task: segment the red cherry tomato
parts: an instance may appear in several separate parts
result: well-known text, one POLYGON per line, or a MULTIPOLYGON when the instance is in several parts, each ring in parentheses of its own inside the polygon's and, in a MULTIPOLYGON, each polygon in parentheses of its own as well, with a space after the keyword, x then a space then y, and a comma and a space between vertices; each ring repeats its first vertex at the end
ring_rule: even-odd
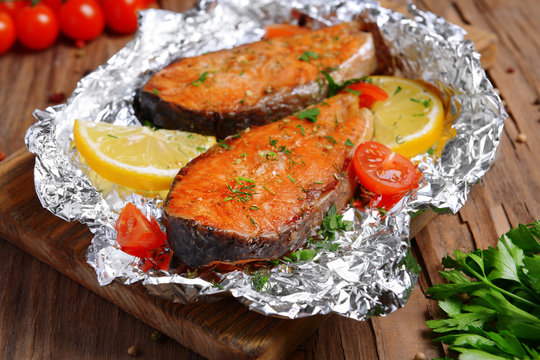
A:
POLYGON ((152 258, 155 254, 155 250, 164 246, 166 242, 166 236, 161 230, 157 222, 154 218, 150 221, 142 214, 140 210, 130 203, 128 203, 121 212, 115 227, 117 231, 117 241, 123 251, 131 255, 143 258, 152 258))
POLYGON ((349 85, 348 85, 344 91, 348 89, 353 90, 349 92, 360 92, 359 97, 359 102, 360 108, 364 107, 369 108, 377 101, 384 101, 388 99, 388 94, 381 88, 377 86, 370 83, 364 82, 361 82, 349 85))
POLYGON ((86 41, 91 40, 99 36, 102 32, 105 26, 105 19, 102 8, 93 0, 68 0, 67 2, 63 3, 58 14, 61 31, 69 37, 75 40, 82 40, 86 41))
POLYGON ((354 153, 353 164, 359 181, 367 190, 380 195, 386 196, 403 195, 417 186, 418 180, 417 170, 410 160, 392 151, 384 145, 376 142, 366 142, 359 145, 354 153))
POLYGON ((35 6, 28 6, 20 11, 16 19, 15 24, 17 37, 21 43, 30 49, 37 50, 42 50, 47 48, 53 44, 57 37, 59 31, 59 27, 56 15, 48 6, 42 4, 38 4, 35 6))
POLYGON ((48 6, 52 10, 56 13, 58 13, 63 3, 63 0, 40 0, 40 4, 41 3, 48 6))
POLYGON ((147 4, 142 0, 103 0, 102 4, 105 16, 107 26, 114 31, 121 34, 129 34, 134 32, 137 30, 138 20, 138 11, 145 9, 147 4))
POLYGON ((6 12, 15 22, 15 20, 18 14, 25 6, 29 4, 29 1, 24 0, 16 1, 2 1, 0 0, 0 11, 6 12))
POLYGON ((7 52, 12 46, 16 38, 15 27, 14 23, 12 19, 8 14, 4 12, 0 12, 0 54, 7 52))

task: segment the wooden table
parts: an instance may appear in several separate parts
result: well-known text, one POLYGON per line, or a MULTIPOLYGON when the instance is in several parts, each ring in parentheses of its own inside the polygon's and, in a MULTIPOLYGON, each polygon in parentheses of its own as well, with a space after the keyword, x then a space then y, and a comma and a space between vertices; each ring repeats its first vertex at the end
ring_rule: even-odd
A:
MULTIPOLYGON (((493 0, 417 0, 416 4, 456 23, 490 31, 498 36, 498 53, 488 71, 489 76, 505 101, 510 118, 506 122, 498 157, 488 174, 472 189, 467 203, 457 215, 439 215, 412 240, 413 252, 423 269, 418 284, 404 308, 386 317, 377 317, 363 323, 333 315, 291 355, 291 359, 412 359, 417 352, 423 352, 430 358, 445 355, 442 346, 429 340, 431 335, 424 323, 427 319, 438 314, 437 305, 422 294, 427 287, 442 280, 438 273, 441 269, 440 258, 456 249, 469 250, 494 245, 498 236, 519 223, 527 223, 540 218, 540 141, 540 73, 537 66, 540 55, 540 30, 537 20, 540 16, 537 0, 524 0, 508 2, 493 0), (520 133, 527 135, 525 143, 517 140, 520 133)), ((159 342, 151 341, 153 329, 2 239, 0 246, 2 264, 0 271, 0 359, 117 359, 128 358, 127 349, 134 343, 140 348, 140 359, 197 359, 201 357, 170 339, 159 342)), ((24 146, 23 137, 28 126, 34 122, 32 110, 50 105, 50 94, 59 93, 70 94, 81 77, 105 61, 123 46, 132 37, 105 34, 81 50, 75 48, 68 40, 62 39, 45 52, 31 53, 17 46, 7 54, 0 56, 0 150, 11 156, 24 146)), ((164 7, 176 10, 187 9, 192 2, 175 2, 171 0, 159 3, 164 7)), ((403 0, 387 1, 393 5, 401 5, 403 0)))

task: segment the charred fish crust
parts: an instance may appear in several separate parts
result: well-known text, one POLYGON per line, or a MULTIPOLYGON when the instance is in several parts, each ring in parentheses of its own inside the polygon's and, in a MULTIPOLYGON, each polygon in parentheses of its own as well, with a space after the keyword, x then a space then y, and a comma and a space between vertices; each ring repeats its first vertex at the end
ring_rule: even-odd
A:
POLYGON ((368 109, 358 109, 358 98, 350 93, 344 93, 325 100, 324 104, 313 106, 320 111, 315 122, 292 115, 276 122, 253 128, 242 133, 240 137, 230 136, 190 162, 176 176, 164 206, 164 214, 168 240, 175 254, 180 261, 191 267, 204 265, 214 261, 230 262, 255 259, 275 259, 299 248, 317 231, 329 209, 334 205, 338 211, 344 208, 354 193, 356 184, 352 160, 354 148, 346 145, 348 141, 358 144, 371 138, 373 133, 373 116, 368 109), (333 141, 331 145, 326 144, 329 136, 333 141))
POLYGON ((140 120, 149 121, 158 127, 188 131, 224 138, 250 126, 261 125, 280 119, 323 99, 326 94, 327 85, 321 71, 330 72, 336 83, 352 78, 359 78, 371 74, 376 68, 376 52, 373 36, 361 30, 364 25, 355 21, 289 37, 276 38, 271 41, 261 41, 228 50, 223 50, 190 58, 182 58, 154 74, 136 95, 133 107, 140 120))

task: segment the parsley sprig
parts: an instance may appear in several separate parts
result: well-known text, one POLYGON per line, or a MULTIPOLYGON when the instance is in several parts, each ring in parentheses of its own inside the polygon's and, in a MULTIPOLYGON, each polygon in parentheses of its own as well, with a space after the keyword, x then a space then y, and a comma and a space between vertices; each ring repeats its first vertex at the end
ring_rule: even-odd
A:
POLYGON ((316 123, 318 115, 320 114, 320 110, 318 108, 312 107, 314 108, 309 108, 297 113, 296 116, 300 119, 306 119, 312 123, 316 123))
MULTIPOLYGON (((340 83, 336 83, 329 73, 325 71, 322 71, 322 73, 325 77, 328 83, 328 86, 327 97, 331 97, 335 95, 341 91, 343 89, 349 85, 363 81, 367 79, 365 78, 356 78, 344 81, 345 82, 340 83)), ((352 92, 354 93, 354 89, 352 92)))
POLYGON ((352 221, 343 220, 343 216, 337 213, 335 205, 332 205, 324 219, 321 228, 318 232, 317 237, 310 240, 311 248, 306 248, 292 253, 288 256, 283 257, 283 260, 287 262, 294 262, 312 260, 321 250, 325 249, 331 251, 335 251, 339 248, 339 244, 334 242, 336 238, 336 233, 347 231, 351 231, 353 229, 353 225, 352 221))
POLYGON ((429 328, 444 335, 435 340, 448 344, 451 349, 461 353, 461 357, 480 359, 540 359, 540 220, 532 224, 523 225, 511 230, 499 239, 496 249, 478 250, 467 253, 456 250, 453 258, 447 256, 443 260, 444 267, 451 270, 441 271, 441 275, 451 283, 435 285, 426 292, 439 301, 439 305, 449 317, 445 319, 426 321, 429 328))

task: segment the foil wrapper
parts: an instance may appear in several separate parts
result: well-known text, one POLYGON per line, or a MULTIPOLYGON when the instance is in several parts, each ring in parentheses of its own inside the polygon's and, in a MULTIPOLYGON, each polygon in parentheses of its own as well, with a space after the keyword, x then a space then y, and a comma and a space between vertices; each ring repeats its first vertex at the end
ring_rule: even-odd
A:
POLYGON ((104 286, 115 280, 129 284, 141 281, 152 294, 183 303, 205 300, 213 300, 232 295, 251 309, 262 314, 290 318, 333 313, 360 320, 373 315, 385 315, 404 305, 416 280, 408 250, 410 214, 430 208, 455 212, 465 203, 470 187, 484 175, 494 161, 506 114, 500 100, 481 67, 478 54, 474 51, 472 43, 464 40, 464 30, 430 13, 420 11, 412 5, 407 6, 411 17, 383 8, 371 1, 317 1, 224 0, 220 1, 203 1, 195 8, 182 14, 159 10, 146 10, 140 14, 140 26, 134 39, 102 66, 82 79, 66 103, 33 112, 37 121, 25 134, 28 150, 36 154, 35 175, 36 192, 44 207, 64 220, 86 223, 94 235, 87 257, 88 263, 95 269, 99 283, 104 286), (126 124, 139 124, 132 107, 135 91, 147 81, 151 74, 176 59, 256 41, 263 36, 265 24, 285 22, 293 19, 293 13, 303 13, 322 26, 350 20, 361 14, 377 24, 404 77, 421 79, 434 85, 445 95, 453 121, 454 136, 445 146, 440 157, 419 156, 415 158, 425 178, 420 188, 402 200, 382 219, 376 210, 362 212, 352 209, 345 212, 345 218, 354 222, 354 230, 338 236, 339 251, 320 251, 312 261, 282 264, 269 271, 267 283, 260 290, 254 283, 252 276, 240 271, 223 274, 219 287, 198 277, 191 278, 165 272, 142 272, 138 267, 140 260, 119 250, 114 225, 120 211, 128 201, 161 222, 163 198, 156 196, 142 196, 115 186, 104 185, 77 156, 72 144, 74 119, 126 124))

